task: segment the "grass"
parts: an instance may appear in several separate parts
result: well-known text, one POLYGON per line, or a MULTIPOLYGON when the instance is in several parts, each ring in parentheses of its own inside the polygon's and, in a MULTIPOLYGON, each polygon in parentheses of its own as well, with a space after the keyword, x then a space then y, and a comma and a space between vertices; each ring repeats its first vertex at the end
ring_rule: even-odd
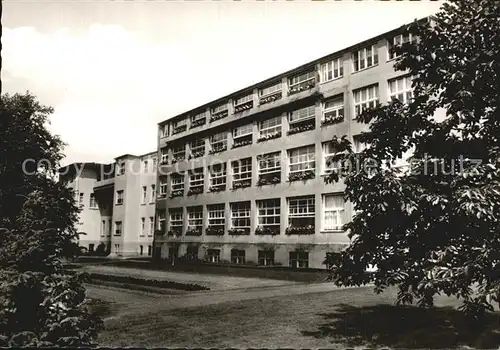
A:
POLYGON ((436 301, 443 308, 425 309, 394 306, 395 292, 391 290, 376 296, 370 288, 358 288, 331 292, 267 298, 164 311, 155 308, 154 304, 142 313, 120 317, 120 308, 127 308, 126 304, 101 307, 107 314, 116 317, 106 320, 106 329, 100 336, 99 342, 101 346, 177 347, 230 347, 243 348, 252 347, 293 348, 316 347, 343 348, 347 346, 382 346, 398 348, 454 348, 464 345, 479 348, 499 347, 500 341, 498 336, 499 324, 498 314, 494 314, 483 323, 474 325, 451 307, 459 304, 453 299, 441 298, 436 301))

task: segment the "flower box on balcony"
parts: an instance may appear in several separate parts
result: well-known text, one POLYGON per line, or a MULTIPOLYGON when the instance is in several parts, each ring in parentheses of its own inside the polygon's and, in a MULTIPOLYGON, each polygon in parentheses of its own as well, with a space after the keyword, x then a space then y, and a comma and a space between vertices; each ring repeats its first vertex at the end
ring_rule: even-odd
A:
POLYGON ((283 135, 282 134, 281 132, 276 132, 274 133, 265 135, 258 138, 257 142, 261 142, 277 138, 279 138, 283 135))
POLYGON ((307 90, 311 89, 316 86, 316 81, 315 79, 311 79, 309 80, 308 80, 292 86, 293 87, 290 87, 288 91, 289 95, 291 95, 307 90))
POLYGON ((291 135, 307 131, 312 130, 315 128, 315 119, 310 119, 302 123, 298 124, 291 127, 291 128, 287 133, 287 135, 291 135))
POLYGON ((210 118, 210 122, 213 122, 219 120, 228 116, 228 110, 223 110, 225 111, 216 112, 218 113, 213 113, 210 118))
POLYGON ((315 234, 315 230, 314 226, 308 225, 310 226, 301 226, 303 227, 297 226, 293 226, 287 227, 285 233, 288 235, 310 235, 315 234))
POLYGON ((191 154, 190 153, 189 159, 192 159, 204 156, 205 152, 204 150, 202 151, 198 151, 191 154))
POLYGON ((288 182, 301 181, 305 181, 311 179, 313 179, 315 176, 315 172, 311 170, 306 170, 306 171, 291 173, 288 178, 288 182))
POLYGON ((210 155, 222 152, 227 150, 227 146, 225 144, 225 146, 217 148, 211 149, 209 152, 210 155))
POLYGON ((194 187, 189 189, 187 195, 188 196, 197 195, 203 193, 203 186, 197 186, 199 187, 194 187))
POLYGON ((282 98, 282 92, 280 91, 278 91, 274 93, 273 94, 261 97, 260 97, 259 101, 260 105, 261 105, 272 102, 278 100, 282 98))
POLYGON ((241 180, 233 181, 233 184, 232 189, 235 190, 240 188, 244 188, 252 186, 251 185, 251 179, 244 179, 246 180, 241 180))
POLYGON ((238 113, 248 109, 251 109, 253 106, 253 101, 248 101, 246 102, 241 104, 234 107, 234 113, 238 113))
POLYGON ((169 230, 167 235, 170 236, 172 236, 177 237, 182 236, 182 232, 178 230, 171 230, 173 229, 169 230))
POLYGON ((222 184, 220 185, 216 185, 210 186, 209 191, 210 192, 217 192, 224 191, 226 188, 226 184, 222 184))
POLYGON ((267 227, 258 226, 255 231, 255 235, 279 235, 280 233, 280 228, 279 226, 267 227))
POLYGON ((196 227, 198 228, 188 228, 185 235, 188 236, 201 236, 202 234, 202 228, 200 227, 196 227))
POLYGON ((181 125, 175 128, 173 128, 172 133, 174 135, 187 130, 187 125, 185 124, 183 125, 181 125))
POLYGON ((205 124, 206 122, 206 117, 200 119, 198 119, 191 122, 191 128, 194 128, 205 124))
POLYGON ((233 149, 236 148, 244 146, 251 144, 252 144, 252 139, 250 134, 250 138, 246 139, 238 140, 234 142, 232 147, 233 149))
POLYGON ((338 115, 336 116, 328 116, 322 121, 321 126, 325 126, 343 122, 344 120, 344 119, 343 115, 338 115))
POLYGON ((281 175, 271 174, 268 174, 264 175, 260 175, 257 184, 257 186, 269 185, 273 184, 277 184, 281 182, 281 175))
POLYGON ((250 229, 248 228, 241 229, 239 228, 235 228, 233 229, 229 229, 228 232, 229 235, 249 235, 250 233, 250 229))
POLYGON ((172 191, 170 197, 170 198, 179 197, 184 195, 184 190, 178 190, 176 191, 172 191))
POLYGON ((224 234, 224 228, 222 228, 215 226, 207 226, 205 233, 206 235, 217 236, 223 236, 224 234))

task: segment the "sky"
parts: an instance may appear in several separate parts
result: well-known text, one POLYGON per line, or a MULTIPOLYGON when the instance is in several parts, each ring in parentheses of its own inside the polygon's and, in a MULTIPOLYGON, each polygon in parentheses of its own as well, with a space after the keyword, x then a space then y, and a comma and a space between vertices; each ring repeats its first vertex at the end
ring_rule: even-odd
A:
POLYGON ((75 162, 111 162, 116 157, 127 153, 139 155, 157 150, 157 123, 215 99, 402 25, 437 12, 442 2, 438 1, 272 1, 138 1, 4 0, 2 18, 2 93, 33 92, 42 104, 54 107, 49 128, 67 143, 63 165, 75 162))

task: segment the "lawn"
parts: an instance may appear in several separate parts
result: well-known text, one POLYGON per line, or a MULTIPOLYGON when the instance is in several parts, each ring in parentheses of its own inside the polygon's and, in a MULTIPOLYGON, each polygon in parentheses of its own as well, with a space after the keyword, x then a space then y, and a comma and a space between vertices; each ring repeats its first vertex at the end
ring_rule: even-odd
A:
POLYGON ((238 347, 307 348, 314 347, 343 348, 347 346, 387 346, 397 348, 454 348, 463 345, 479 348, 494 348, 500 344, 498 335, 499 319, 497 314, 493 315, 486 322, 475 327, 459 313, 450 307, 458 305, 454 299, 438 298, 436 304, 444 307, 427 310, 414 307, 394 307, 395 292, 391 290, 380 295, 375 295, 370 288, 357 288, 331 292, 266 298, 188 308, 160 311, 153 306, 139 314, 120 317, 120 308, 127 308, 126 303, 117 305, 98 304, 99 311, 106 319, 106 329, 100 336, 99 342, 101 346, 171 347, 238 347))

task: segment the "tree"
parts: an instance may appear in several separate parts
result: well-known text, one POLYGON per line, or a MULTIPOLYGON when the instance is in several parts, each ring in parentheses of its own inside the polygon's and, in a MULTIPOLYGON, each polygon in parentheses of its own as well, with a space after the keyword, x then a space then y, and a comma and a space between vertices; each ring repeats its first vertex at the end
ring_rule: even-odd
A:
POLYGON ((345 171, 336 171, 326 180, 331 183, 343 179, 346 187, 345 198, 353 204, 357 214, 345 226, 352 243, 341 253, 329 254, 325 262, 332 265, 331 276, 337 285, 357 286, 373 283, 377 293, 392 285, 398 288, 398 303, 417 303, 422 306, 433 306, 433 296, 442 293, 463 299, 462 311, 477 317, 492 309, 491 301, 498 301, 500 290, 500 154, 499 150, 500 124, 500 4, 495 0, 450 0, 442 5, 439 12, 429 21, 415 21, 404 29, 420 39, 414 43, 406 43, 394 49, 399 56, 394 67, 413 76, 413 97, 408 104, 397 100, 363 112, 358 120, 369 125, 369 131, 361 135, 361 140, 371 145, 361 153, 354 153, 346 137, 334 138, 332 142, 339 153, 332 160, 343 165, 345 171), (410 166, 404 171, 390 163, 411 151, 410 166), (447 113, 441 121, 433 116, 439 108, 447 113), (365 273, 369 265, 378 266, 374 273, 365 273), (346 168, 357 161, 365 166, 346 168))
POLYGON ((52 108, 40 105, 34 96, 28 93, 1 96, 0 108, 0 299, 3 306, 0 312, 0 346, 76 346, 93 344, 103 321, 89 313, 85 305, 84 275, 70 273, 64 269, 62 261, 76 256, 78 252, 76 225, 79 208, 75 204, 72 194, 64 185, 56 181, 56 174, 62 157, 63 142, 47 130, 48 116, 53 112, 52 108))

